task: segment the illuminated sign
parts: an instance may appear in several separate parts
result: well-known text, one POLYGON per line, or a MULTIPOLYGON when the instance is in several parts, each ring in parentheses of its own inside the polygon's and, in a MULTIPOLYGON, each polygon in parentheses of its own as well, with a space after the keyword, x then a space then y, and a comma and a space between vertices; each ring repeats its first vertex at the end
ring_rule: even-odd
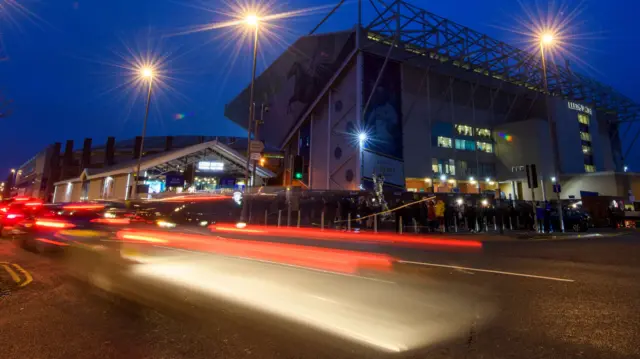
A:
POLYGON ((591 108, 584 105, 568 101, 568 107, 569 109, 585 113, 591 115, 592 115, 592 110, 591 108))
POLYGON ((224 163, 222 162, 213 162, 203 161, 198 163, 198 169, 204 171, 216 172, 225 170, 224 169, 224 163))

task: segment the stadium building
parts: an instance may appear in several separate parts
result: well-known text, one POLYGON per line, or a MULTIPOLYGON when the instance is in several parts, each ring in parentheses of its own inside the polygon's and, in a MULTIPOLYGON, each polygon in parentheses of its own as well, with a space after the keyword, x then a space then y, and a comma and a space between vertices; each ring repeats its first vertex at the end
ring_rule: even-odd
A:
MULTIPOLYGON (((634 174, 625 173, 619 132, 620 124, 640 119, 638 105, 609 87, 571 70, 566 63, 547 61, 547 86, 544 79, 540 54, 526 52, 402 1, 395 1, 389 6, 376 8, 377 17, 367 25, 356 25, 352 30, 301 37, 257 78, 255 83, 256 105, 268 104, 270 110, 265 116, 259 139, 284 151, 286 172, 283 185, 300 185, 313 189, 356 189, 371 186, 374 175, 384 175, 386 186, 413 191, 475 193, 492 190, 517 199, 531 199, 532 194, 527 185, 526 165, 536 164, 539 183, 534 196, 553 198, 552 180, 560 184, 563 198, 580 198, 587 195, 627 196, 629 190, 640 191, 640 184, 634 174), (292 181, 290 173, 294 154, 304 157, 303 179, 292 181)), ((248 87, 225 107, 225 116, 246 128, 249 103, 248 87)))

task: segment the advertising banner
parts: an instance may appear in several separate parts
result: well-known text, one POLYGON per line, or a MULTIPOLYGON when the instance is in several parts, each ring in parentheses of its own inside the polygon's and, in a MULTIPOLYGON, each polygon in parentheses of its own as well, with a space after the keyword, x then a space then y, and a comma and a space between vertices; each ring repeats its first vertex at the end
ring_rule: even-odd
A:
POLYGON ((365 104, 371 95, 371 99, 364 115, 364 129, 367 133, 368 137, 363 155, 363 178, 370 179, 375 174, 376 176, 383 175, 385 184, 405 187, 403 152, 402 113, 401 108, 401 69, 398 63, 389 61, 383 69, 384 59, 374 55, 365 53, 364 60, 364 70, 363 97, 365 104), (376 86, 376 81, 381 71, 383 72, 376 86))
POLYGON ((185 183, 185 181, 184 176, 175 174, 168 174, 164 177, 166 178, 165 183, 166 183, 166 187, 183 187, 185 183))
MULTIPOLYGON (((261 128, 261 139, 270 144, 280 145, 290 130, 314 101, 354 48, 355 42, 352 30, 327 34, 306 36, 299 39, 277 59, 255 81, 255 95, 257 104, 269 102, 269 112, 264 112, 264 121, 271 125, 261 128)), ((225 116, 241 126, 246 127, 248 114, 249 92, 248 87, 241 94, 225 107, 225 116)), ((258 104, 257 110, 261 109, 258 104)))
POLYGON ((371 95, 371 100, 366 110, 364 118, 364 125, 370 139, 366 145, 367 150, 386 156, 393 157, 401 161, 403 160, 403 142, 401 100, 401 72, 399 64, 391 61, 387 63, 380 79, 375 89, 373 88, 384 64, 384 58, 365 53, 364 60, 364 72, 363 97, 365 104, 371 95))

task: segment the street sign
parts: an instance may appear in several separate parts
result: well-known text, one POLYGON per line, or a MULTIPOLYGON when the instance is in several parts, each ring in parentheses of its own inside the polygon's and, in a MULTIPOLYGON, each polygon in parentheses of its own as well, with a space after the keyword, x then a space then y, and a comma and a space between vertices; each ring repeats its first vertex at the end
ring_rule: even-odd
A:
POLYGON ((264 149, 264 143, 260 141, 256 141, 254 140, 250 142, 250 151, 251 153, 262 152, 264 149))
POLYGON ((261 153, 259 152, 252 152, 250 155, 250 159, 253 160, 257 161, 261 159, 261 153))
POLYGON ((561 185, 559 184, 553 184, 553 192, 556 193, 560 193, 561 191, 561 185))

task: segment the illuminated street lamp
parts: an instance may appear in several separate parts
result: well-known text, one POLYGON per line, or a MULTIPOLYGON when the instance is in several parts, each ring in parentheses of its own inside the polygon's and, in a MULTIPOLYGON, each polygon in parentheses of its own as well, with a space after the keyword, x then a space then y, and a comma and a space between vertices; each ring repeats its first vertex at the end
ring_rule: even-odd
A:
MULTIPOLYGON (((547 67, 546 63, 545 48, 552 48, 557 42, 555 32, 547 30, 543 32, 539 35, 540 51, 543 75, 543 81, 546 105, 547 114, 549 125, 550 135, 553 146, 554 154, 554 161, 556 176, 552 177, 552 182, 556 184, 556 178, 559 174, 560 171, 558 158, 559 156, 557 140, 555 136, 554 124, 552 122, 549 99, 550 93, 548 86, 547 67)), ((562 232, 565 232, 562 205, 560 201, 560 192, 556 190, 558 205, 559 218, 562 232)))
MULTIPOLYGON (((253 58, 250 89, 249 108, 248 124, 247 131, 248 131, 247 138, 247 157, 245 171, 245 193, 248 188, 249 180, 250 152, 251 137, 252 131, 252 125, 254 121, 254 92, 256 75, 256 71, 258 48, 258 44, 260 19, 257 15, 252 13, 245 16, 244 22, 247 27, 254 29, 254 35, 253 58)), ((241 215, 239 223, 245 223, 248 218, 246 201, 243 201, 241 215)))
POLYGON ((146 65, 148 66, 143 66, 138 69, 138 80, 148 83, 148 89, 146 105, 144 118, 142 132, 140 147, 137 162, 137 169, 136 169, 134 186, 132 190, 132 198, 135 199, 137 194, 137 188, 139 184, 139 177, 141 166, 141 160, 143 155, 144 143, 149 112, 152 92, 152 87, 155 71, 154 67, 146 65))

